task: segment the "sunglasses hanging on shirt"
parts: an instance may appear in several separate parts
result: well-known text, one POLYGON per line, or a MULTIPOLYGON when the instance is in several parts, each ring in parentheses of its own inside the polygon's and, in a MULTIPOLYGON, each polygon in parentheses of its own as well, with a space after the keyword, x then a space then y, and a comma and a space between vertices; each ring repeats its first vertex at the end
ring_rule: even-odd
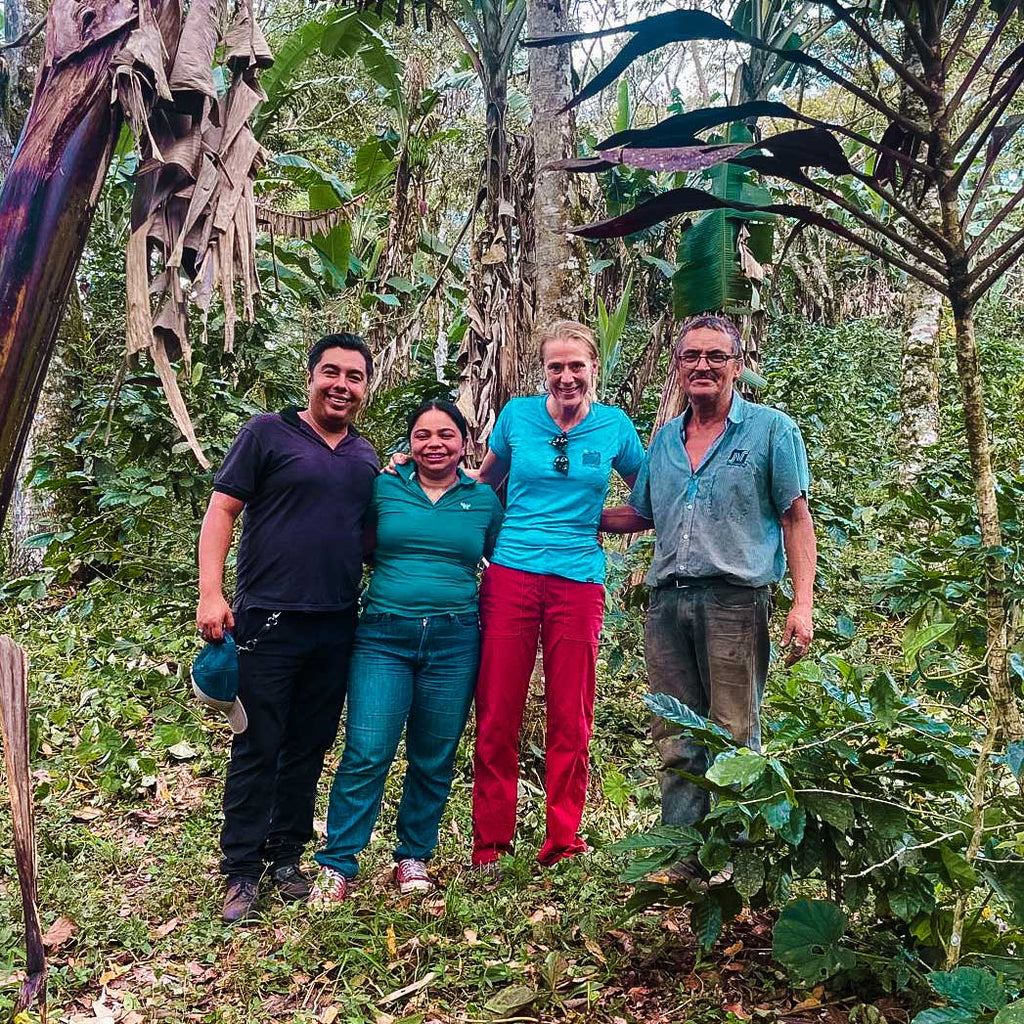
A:
POLYGON ((557 453, 554 459, 553 468, 562 475, 568 475, 569 469, 569 460, 566 451, 568 445, 569 439, 565 431, 563 431, 550 440, 549 444, 556 449, 557 453))

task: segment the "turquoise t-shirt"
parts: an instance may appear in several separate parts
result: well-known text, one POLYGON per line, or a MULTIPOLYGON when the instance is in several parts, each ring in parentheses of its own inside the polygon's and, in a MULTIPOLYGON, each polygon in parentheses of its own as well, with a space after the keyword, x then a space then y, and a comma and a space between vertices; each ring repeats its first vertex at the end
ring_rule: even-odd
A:
POLYGON ((404 617, 418 617, 449 613, 466 614, 477 612, 477 570, 483 557, 490 554, 502 520, 502 506, 491 488, 459 473, 458 483, 432 504, 417 481, 413 462, 396 467, 396 475, 384 474, 377 477, 367 519, 376 529, 375 567, 364 598, 364 612, 389 613, 404 617))
POLYGON ((624 478, 639 471, 643 461, 643 447, 633 424, 619 408, 594 402, 587 416, 569 431, 565 452, 570 466, 566 475, 553 468, 559 451, 549 442, 563 433, 546 410, 546 395, 511 399, 502 410, 487 443, 496 457, 510 465, 505 519, 491 561, 507 567, 533 573, 559 576, 578 581, 602 583, 605 577, 605 556, 596 538, 613 468, 624 478))

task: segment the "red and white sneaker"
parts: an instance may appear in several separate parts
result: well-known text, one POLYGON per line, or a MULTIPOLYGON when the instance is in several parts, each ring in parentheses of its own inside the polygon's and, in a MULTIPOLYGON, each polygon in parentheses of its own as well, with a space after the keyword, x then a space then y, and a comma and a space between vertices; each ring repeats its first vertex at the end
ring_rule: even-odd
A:
POLYGON ((408 858, 398 861, 394 870, 394 879, 401 893, 405 894, 430 891, 437 887, 429 875, 426 863, 420 860, 408 858))
POLYGON ((349 896, 349 880, 344 876, 332 868, 321 866, 309 896, 309 902, 314 905, 323 907, 342 902, 349 896))

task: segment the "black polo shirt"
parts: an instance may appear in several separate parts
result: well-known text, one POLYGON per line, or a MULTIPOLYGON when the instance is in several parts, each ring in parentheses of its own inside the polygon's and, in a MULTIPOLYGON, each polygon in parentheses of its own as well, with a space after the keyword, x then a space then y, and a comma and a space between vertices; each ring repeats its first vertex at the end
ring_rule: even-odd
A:
POLYGON ((300 419, 296 408, 256 416, 242 427, 214 480, 214 489, 245 502, 242 533, 237 556, 236 611, 255 607, 275 610, 334 611, 350 608, 357 599, 361 574, 361 532, 380 463, 371 445, 350 426, 348 434, 333 450, 314 430, 300 419))

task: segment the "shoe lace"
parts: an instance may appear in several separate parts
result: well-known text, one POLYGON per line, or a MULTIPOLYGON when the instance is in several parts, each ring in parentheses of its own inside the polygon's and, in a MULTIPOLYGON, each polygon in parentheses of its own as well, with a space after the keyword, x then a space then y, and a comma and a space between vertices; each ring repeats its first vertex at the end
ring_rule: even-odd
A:
POLYGON ((398 874, 405 879, 423 879, 428 877, 427 865, 421 861, 413 859, 407 859, 400 862, 398 874))
POLYGON ((228 894, 234 899, 242 897, 249 898, 254 897, 257 891, 257 883, 255 879, 245 878, 241 878, 232 883, 228 894))

